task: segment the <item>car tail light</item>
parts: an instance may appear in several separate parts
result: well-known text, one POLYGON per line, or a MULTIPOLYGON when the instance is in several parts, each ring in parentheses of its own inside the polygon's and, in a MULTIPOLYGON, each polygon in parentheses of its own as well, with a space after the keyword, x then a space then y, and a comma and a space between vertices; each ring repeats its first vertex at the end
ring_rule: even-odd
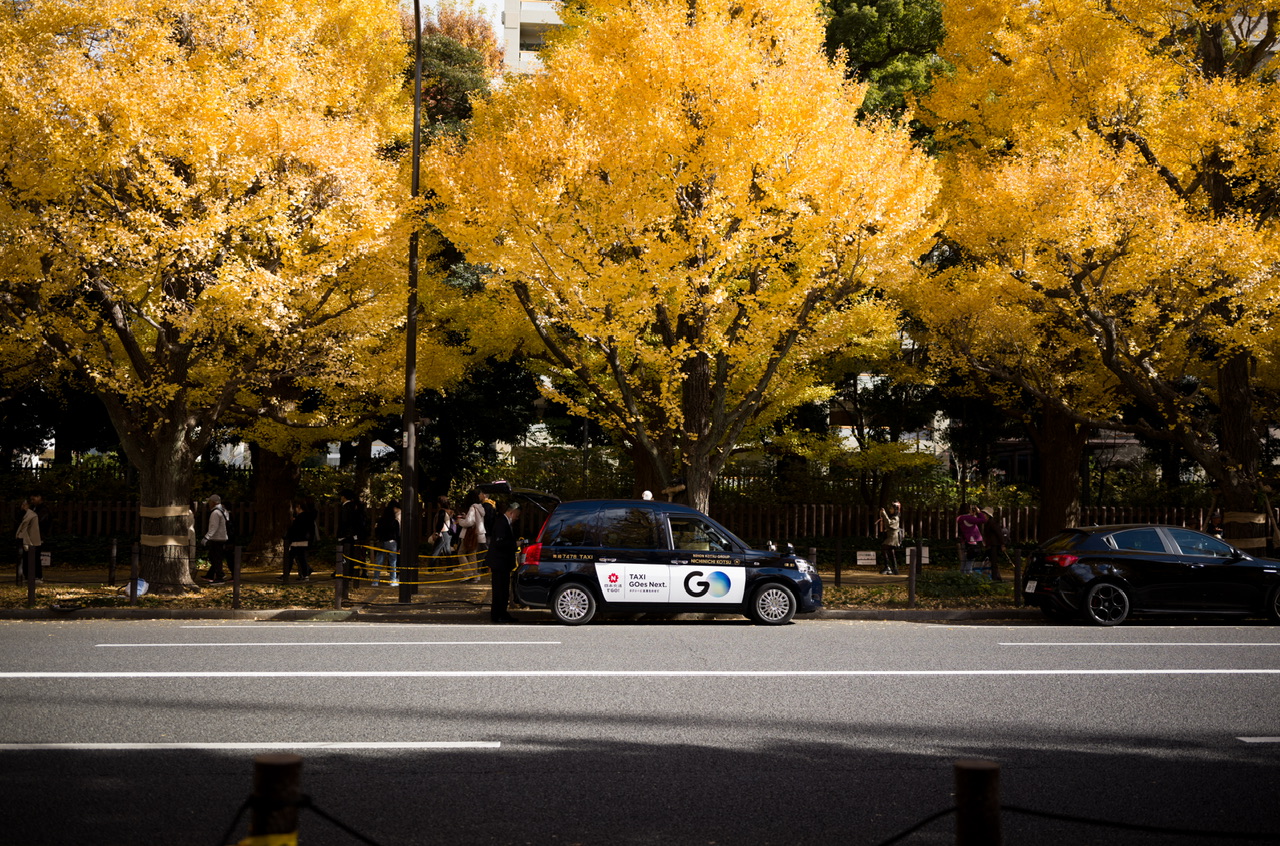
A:
POLYGON ((1046 561, 1060 567, 1069 567, 1073 565, 1079 560, 1079 556, 1068 554, 1054 554, 1045 556, 1046 561))
POLYGON ((527 546, 524 551, 524 557, 523 564, 526 566, 538 566, 540 562, 542 543, 535 543, 527 546))

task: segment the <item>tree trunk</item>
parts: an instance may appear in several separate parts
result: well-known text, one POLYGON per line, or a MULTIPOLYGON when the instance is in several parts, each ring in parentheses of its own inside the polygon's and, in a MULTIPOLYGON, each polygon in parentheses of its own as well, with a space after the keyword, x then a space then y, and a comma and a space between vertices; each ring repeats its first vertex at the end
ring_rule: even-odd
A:
POLYGON ((284 552, 283 539, 291 520, 289 503, 296 495, 300 478, 300 466, 291 459, 277 454, 256 444, 250 444, 253 468, 255 523, 255 532, 247 551, 251 560, 258 565, 282 564, 284 552))
POLYGON ((1236 352, 1227 357, 1219 367, 1218 378, 1219 408, 1219 450, 1227 458, 1224 476, 1219 479, 1224 504, 1228 510, 1253 511, 1258 509, 1260 440, 1254 418, 1254 399, 1251 381, 1252 359, 1246 352, 1236 352))
POLYGON ((1090 430, 1074 421, 1066 414, 1055 408, 1042 407, 1038 421, 1026 423, 1026 429, 1036 449, 1040 474, 1040 507, 1037 530, 1039 540, 1044 541, 1064 528, 1078 525, 1080 517, 1080 503, 1081 485, 1080 468, 1090 430))
POLYGON ((649 491, 657 498, 662 499, 661 490, 665 487, 661 472, 653 458, 643 447, 632 445, 629 449, 634 469, 633 494, 636 498, 640 498, 644 491, 649 491))
POLYGON ((187 443, 185 427, 171 425, 154 432, 144 449, 136 442, 128 452, 139 474, 141 555, 139 573, 152 592, 160 594, 179 594, 194 588, 190 565, 195 543, 191 496, 194 477, 194 454, 187 443))

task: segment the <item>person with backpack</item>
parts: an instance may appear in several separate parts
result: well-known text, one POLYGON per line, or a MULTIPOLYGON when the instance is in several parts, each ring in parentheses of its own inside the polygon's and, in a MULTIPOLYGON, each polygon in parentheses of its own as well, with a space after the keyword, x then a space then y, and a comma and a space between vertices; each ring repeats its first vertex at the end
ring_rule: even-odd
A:
POLYGON ((202 541, 208 548, 209 568, 203 579, 211 585, 225 585, 224 563, 227 559, 227 547, 229 539, 229 513, 222 504, 220 496, 213 493, 206 502, 209 512, 208 529, 202 541))

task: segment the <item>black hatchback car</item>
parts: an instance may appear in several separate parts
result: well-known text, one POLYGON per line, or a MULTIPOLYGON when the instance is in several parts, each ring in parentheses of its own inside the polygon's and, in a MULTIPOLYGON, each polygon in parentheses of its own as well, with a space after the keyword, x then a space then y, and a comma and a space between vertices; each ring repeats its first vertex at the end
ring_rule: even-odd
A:
POLYGON ((1028 566, 1024 590, 1028 602, 1038 605, 1050 618, 1062 620, 1078 618, 1103 626, 1117 625, 1134 613, 1176 613, 1266 615, 1280 623, 1280 561, 1254 557, 1217 538, 1182 527, 1151 525, 1117 525, 1067 529, 1035 549, 1028 566))
POLYGON ((776 625, 789 622, 796 613, 811 613, 821 609, 822 581, 810 563, 795 554, 753 550, 721 525, 695 509, 676 504, 644 500, 587 500, 559 503, 547 519, 536 541, 527 547, 515 578, 516 599, 530 607, 548 607, 562 624, 587 624, 598 611, 739 612, 759 623, 776 625))

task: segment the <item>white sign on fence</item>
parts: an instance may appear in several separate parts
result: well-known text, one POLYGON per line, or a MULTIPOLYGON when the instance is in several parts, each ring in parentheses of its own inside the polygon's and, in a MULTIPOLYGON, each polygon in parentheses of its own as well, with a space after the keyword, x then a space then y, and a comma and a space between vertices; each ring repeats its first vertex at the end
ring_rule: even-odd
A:
MULTIPOLYGON (((916 552, 917 547, 909 546, 906 549, 906 559, 908 564, 915 564, 916 552)), ((922 565, 930 563, 930 548, 926 546, 920 548, 922 560, 922 565)))
POLYGON ((877 553, 873 550, 860 550, 856 552, 856 562, 857 566, 868 566, 873 567, 877 565, 877 553))

